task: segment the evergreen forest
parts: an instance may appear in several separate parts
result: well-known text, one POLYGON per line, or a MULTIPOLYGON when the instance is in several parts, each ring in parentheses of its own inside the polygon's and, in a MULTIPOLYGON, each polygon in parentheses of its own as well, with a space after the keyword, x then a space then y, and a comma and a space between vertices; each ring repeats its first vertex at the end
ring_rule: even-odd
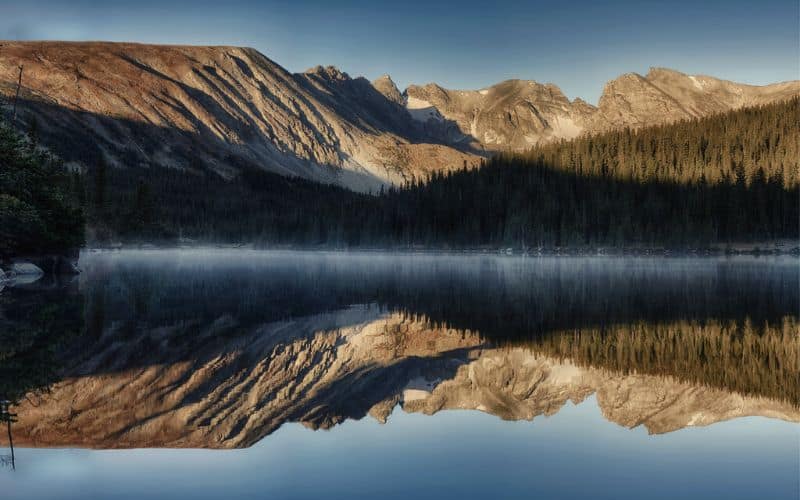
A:
POLYGON ((800 97, 789 101, 734 111, 701 119, 635 130, 628 129, 537 146, 525 152, 497 154, 476 168, 441 173, 372 195, 274 174, 246 165, 233 180, 225 180, 210 172, 201 173, 153 167, 149 169, 108 166, 100 157, 81 173, 70 173, 59 159, 37 146, 35 123, 28 134, 20 134, 7 125, 0 125, 0 252, 4 255, 51 252, 82 245, 85 212, 89 244, 124 243, 254 243, 260 246, 297 246, 339 248, 455 248, 658 247, 681 248, 798 238, 800 195, 800 97))

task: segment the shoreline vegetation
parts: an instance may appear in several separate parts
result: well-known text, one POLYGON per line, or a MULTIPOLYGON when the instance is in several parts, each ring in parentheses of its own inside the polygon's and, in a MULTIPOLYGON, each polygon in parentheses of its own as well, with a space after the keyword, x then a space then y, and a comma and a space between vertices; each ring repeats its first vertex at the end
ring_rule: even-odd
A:
POLYGON ((800 97, 784 102, 734 111, 695 120, 634 130, 627 129, 536 146, 524 153, 499 153, 479 166, 441 174, 369 195, 242 166, 241 174, 230 181, 172 169, 110 168, 102 155, 80 167, 70 167, 38 142, 37 122, 27 123, 26 134, 0 119, 0 268, 12 272, 15 261, 40 262, 43 273, 76 273, 74 263, 81 248, 229 248, 474 253, 518 255, 662 255, 800 255, 800 122, 800 97))
POLYGON ((53 274, 73 274, 77 271, 74 265, 81 247, 85 244, 85 219, 83 205, 80 195, 83 181, 79 173, 68 168, 60 158, 39 145, 36 122, 30 123, 28 133, 22 134, 0 117, 0 272, 0 282, 18 275, 53 274))
POLYGON ((800 184, 797 177, 800 166, 800 98, 679 123, 633 130, 628 129, 537 146, 525 153, 499 153, 476 168, 465 168, 420 179, 370 195, 244 167, 238 176, 224 182, 210 174, 162 170, 144 173, 139 169, 110 168, 101 160, 86 174, 89 246, 120 243, 247 242, 259 247, 488 249, 589 248, 705 249, 728 248, 733 252, 750 245, 800 238, 800 184))

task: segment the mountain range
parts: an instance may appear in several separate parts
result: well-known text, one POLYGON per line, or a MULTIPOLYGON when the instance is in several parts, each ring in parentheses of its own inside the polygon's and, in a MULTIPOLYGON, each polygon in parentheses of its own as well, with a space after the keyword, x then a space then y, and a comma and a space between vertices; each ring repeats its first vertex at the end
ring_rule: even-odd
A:
POLYGON ((605 419, 628 428, 643 426, 653 435, 748 416, 758 416, 800 422, 800 410, 789 402, 738 393, 664 376, 610 371, 544 355, 524 347, 490 347, 474 332, 445 328, 401 314, 381 312, 378 307, 361 305, 313 316, 244 328, 228 315, 187 334, 182 325, 140 330, 120 343, 124 328, 109 332, 84 354, 86 359, 74 367, 72 373, 43 394, 30 397, 18 407, 19 421, 14 427, 14 442, 27 447, 143 448, 238 448, 252 446, 288 422, 299 422, 312 429, 329 429, 349 419, 371 417, 385 424, 395 409, 432 415, 447 410, 478 410, 512 422, 557 414, 569 401, 578 404, 594 394, 605 419), (142 345, 149 345, 159 337, 158 362, 142 365, 135 362, 142 345))
POLYGON ((787 99, 800 93, 800 81, 754 86, 654 67, 645 76, 628 72, 605 85, 597 107, 580 99, 571 100, 554 84, 512 79, 480 90, 451 90, 432 83, 400 90, 387 74, 371 83, 363 77, 352 77, 334 67, 316 67, 301 73, 291 73, 252 48, 232 47, 168 46, 98 42, 4 42, 0 43, 0 97, 4 111, 10 115, 21 67, 23 67, 18 109, 21 122, 34 129, 43 144, 60 154, 65 160, 89 166, 101 161, 118 168, 166 167, 187 172, 213 172, 226 179, 235 178, 244 168, 255 168, 373 193, 383 186, 427 178, 430 174, 474 165, 497 151, 519 151, 540 143, 624 127, 637 127, 672 122, 787 99))

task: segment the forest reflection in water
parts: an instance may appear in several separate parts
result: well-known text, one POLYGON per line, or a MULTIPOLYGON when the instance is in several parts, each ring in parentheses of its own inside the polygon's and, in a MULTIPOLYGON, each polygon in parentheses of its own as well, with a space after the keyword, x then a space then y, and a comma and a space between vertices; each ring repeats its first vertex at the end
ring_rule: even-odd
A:
POLYGON ((628 427, 642 425, 657 433, 751 414, 800 421, 800 340, 797 333, 800 267, 794 258, 681 259, 551 258, 266 252, 195 252, 145 251, 87 254, 81 260, 86 272, 71 283, 41 282, 0 292, 2 332, 0 339, 0 394, 16 403, 15 441, 24 446, 238 448, 252 445, 286 422, 300 421, 313 428, 329 427, 349 418, 373 417, 384 422, 398 404, 406 411, 432 414, 444 409, 473 408, 513 421, 557 412, 567 401, 580 401, 594 393, 607 419, 628 427))

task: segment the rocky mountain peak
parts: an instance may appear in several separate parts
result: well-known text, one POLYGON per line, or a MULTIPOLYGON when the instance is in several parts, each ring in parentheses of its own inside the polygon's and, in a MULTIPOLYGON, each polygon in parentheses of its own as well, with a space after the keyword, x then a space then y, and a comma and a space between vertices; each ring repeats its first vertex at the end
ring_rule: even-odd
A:
POLYGON ((669 68, 651 67, 645 77, 635 73, 627 73, 607 83, 599 102, 599 111, 592 121, 592 130, 599 131, 625 126, 638 127, 701 117, 730 110, 787 99, 800 94, 800 81, 781 83, 763 86, 746 85, 702 75, 689 75, 669 68))
POLYGON ((0 97, 13 98, 20 64, 26 67, 18 112, 23 123, 36 117, 44 143, 70 162, 102 156, 112 166, 135 168, 152 165, 189 171, 212 171, 227 179, 235 177, 244 165, 364 191, 376 191, 384 184, 399 183, 463 165, 464 161, 474 164, 491 151, 523 150, 539 143, 622 127, 642 127, 783 100, 800 94, 799 81, 762 86, 745 85, 701 75, 688 75, 666 68, 652 67, 646 76, 629 72, 606 84, 597 108, 579 99, 570 101, 557 85, 526 80, 509 80, 477 90, 449 90, 435 83, 411 85, 402 94, 388 74, 373 81, 352 77, 334 66, 316 66, 300 74, 292 74, 254 49, 231 47, 175 46, 101 42, 3 42, 0 54, 0 97))
POLYGON ((381 82, 385 82, 397 88, 395 83, 391 77, 387 72, 379 77, 374 81, 374 83, 381 82))
POLYGON ((403 104, 404 98, 392 78, 388 74, 384 74, 372 82, 373 87, 386 97, 389 100, 398 104, 403 104))
POLYGON ((651 66, 649 68, 645 78, 650 79, 657 78, 661 76, 674 76, 687 77, 686 74, 670 68, 651 66))
POLYGON ((316 76, 330 80, 350 80, 351 78, 347 73, 340 70, 336 67, 331 65, 323 67, 320 64, 305 71, 304 74, 311 76, 316 76))
POLYGON ((435 83, 430 82, 423 85, 409 85, 406 89, 405 93, 410 96, 416 94, 424 94, 445 95, 448 91, 439 85, 435 83))
POLYGON ((422 86, 409 86, 406 92, 408 99, 407 107, 414 108, 412 114, 427 123, 430 132, 448 140, 468 144, 477 149, 500 150, 523 150, 535 144, 557 138, 571 138, 580 134, 594 108, 583 105, 573 105, 557 85, 545 84, 530 80, 510 79, 479 90, 449 90, 432 83, 422 86))

